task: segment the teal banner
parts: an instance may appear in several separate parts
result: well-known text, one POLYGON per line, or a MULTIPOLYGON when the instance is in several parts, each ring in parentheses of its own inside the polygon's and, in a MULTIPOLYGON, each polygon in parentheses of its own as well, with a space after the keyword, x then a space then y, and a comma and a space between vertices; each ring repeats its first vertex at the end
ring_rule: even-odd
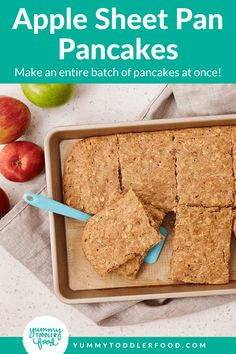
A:
POLYGON ((234 36, 236 32, 236 2, 232 0, 173 0, 169 1, 157 0, 148 1, 144 0, 135 1, 131 0, 88 0, 84 1, 64 0, 9 0, 1 3, 0 22, 1 55, 0 60, 0 83, 57 83, 61 82, 74 83, 183 83, 236 83, 235 57, 236 49, 234 36))
MULTIPOLYGON (((135 337, 70 337, 68 348, 65 353, 68 354, 74 353, 89 354, 102 353, 100 354, 108 353, 113 354, 124 353, 128 354, 133 353, 166 353, 185 353, 220 354, 223 350, 227 350, 227 354, 234 353, 236 348, 236 338, 228 337, 159 337, 143 337, 139 338, 135 337)), ((0 340, 0 354, 6 354, 13 353, 22 354, 26 352, 23 346, 22 338, 18 337, 2 337, 0 340)), ((52 347, 45 345, 41 349, 42 354, 45 353, 49 354, 52 347)))

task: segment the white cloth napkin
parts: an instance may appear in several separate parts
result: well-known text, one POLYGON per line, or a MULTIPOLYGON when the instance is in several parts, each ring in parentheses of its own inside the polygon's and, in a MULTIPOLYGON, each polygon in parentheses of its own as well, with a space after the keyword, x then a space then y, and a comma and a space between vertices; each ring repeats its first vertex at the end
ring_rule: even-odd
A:
MULTIPOLYGON (((53 290, 49 238, 49 227, 47 218, 45 218, 45 212, 35 208, 31 208, 21 200, 0 222, 0 244, 13 256, 38 277, 51 290, 53 290)), ((133 301, 109 303, 81 305, 73 306, 98 324, 107 326, 132 324, 184 315, 188 313, 199 311, 212 307, 224 304, 228 302, 236 300, 236 296, 231 295, 227 296, 222 296, 191 298, 154 300, 137 302, 133 301)), ((141 120, 183 116, 182 117, 201 115, 206 115, 230 113, 236 113, 236 85, 166 85, 161 94, 159 94, 141 116, 141 120)), ((31 192, 46 194, 46 188, 45 177, 41 176, 39 180, 40 187, 31 192)))

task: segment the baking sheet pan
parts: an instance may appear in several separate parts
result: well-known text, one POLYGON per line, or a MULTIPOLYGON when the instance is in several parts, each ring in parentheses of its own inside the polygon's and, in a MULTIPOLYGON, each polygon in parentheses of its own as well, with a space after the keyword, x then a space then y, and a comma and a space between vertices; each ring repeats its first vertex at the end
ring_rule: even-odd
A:
MULTIPOLYGON (((55 292, 62 301, 69 303, 132 300, 171 297, 198 296, 236 293, 236 239, 233 239, 230 269, 230 283, 226 285, 200 285, 174 284, 168 277, 172 246, 173 230, 169 229, 170 234, 159 261, 153 265, 144 265, 137 280, 126 280, 116 275, 112 275, 103 279, 98 276, 84 256, 81 246, 81 237, 83 229, 83 224, 77 221, 57 215, 50 214, 50 229, 54 282, 55 292)), ((149 131, 220 125, 236 125, 236 115, 229 115, 225 116, 217 116, 193 118, 156 120, 148 122, 140 122, 104 125, 95 125, 64 127, 59 127, 50 132, 45 141, 46 167, 47 181, 49 197, 62 202, 62 174, 63 164, 75 140, 91 136, 106 135, 119 133, 149 131)))

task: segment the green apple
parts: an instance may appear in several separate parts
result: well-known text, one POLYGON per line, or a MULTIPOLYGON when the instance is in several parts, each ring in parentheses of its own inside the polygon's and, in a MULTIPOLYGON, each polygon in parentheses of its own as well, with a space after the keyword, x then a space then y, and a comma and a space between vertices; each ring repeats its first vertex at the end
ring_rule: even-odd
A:
POLYGON ((61 105, 67 102, 71 98, 73 91, 73 84, 22 84, 22 89, 25 96, 34 104, 40 107, 45 108, 56 107, 61 105))

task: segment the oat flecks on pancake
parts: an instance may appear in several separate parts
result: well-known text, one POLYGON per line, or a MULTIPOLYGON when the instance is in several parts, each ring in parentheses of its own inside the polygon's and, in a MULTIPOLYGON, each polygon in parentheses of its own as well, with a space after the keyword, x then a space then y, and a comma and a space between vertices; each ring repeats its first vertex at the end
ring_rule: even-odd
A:
POLYGON ((234 182, 232 158, 231 131, 231 127, 214 127, 210 128, 185 129, 175 132, 176 163, 177 165, 177 192, 179 200, 179 204, 183 205, 213 207, 216 206, 223 207, 233 205, 234 197, 234 182))
MULTIPOLYGON (((135 279, 139 271, 144 259, 144 256, 137 255, 135 258, 127 262, 123 265, 120 266, 115 272, 126 277, 130 279, 135 279)), ((155 207, 145 205, 144 208, 148 216, 150 224, 155 228, 158 233, 160 233, 160 228, 161 225, 166 214, 162 211, 154 208, 155 207)), ((160 234, 160 238, 162 238, 161 234, 160 234)))
MULTIPOLYGON (((233 162, 234 178, 234 185, 235 189, 234 192, 235 190, 234 197, 234 206, 236 206, 236 126, 232 127, 232 142, 233 158, 233 162)), ((235 230, 236 232, 236 227, 235 230)))
POLYGON ((140 199, 145 204, 152 205, 156 208, 165 210, 166 211, 172 211, 176 205, 176 189, 175 166, 175 162, 173 138, 173 131, 158 131, 158 132, 118 134, 120 166, 121 165, 122 184, 125 191, 133 189, 140 199))
POLYGON ((233 231, 235 238, 236 236, 236 211, 234 208, 233 213, 233 231))
POLYGON ((177 208, 175 234, 173 244, 173 253, 171 263, 171 279, 175 281, 182 281, 188 283, 215 284, 224 284, 229 282, 229 267, 230 247, 232 224, 232 208, 217 208, 187 207, 181 206, 177 208))
POLYGON ((106 205, 118 199, 121 193, 119 178, 119 166, 118 157, 117 136, 103 136, 101 137, 96 137, 88 138, 78 141, 74 146, 70 154, 65 163, 63 180, 64 184, 64 199, 65 203, 72 207, 86 212, 90 214, 94 214, 101 210, 106 205))
POLYGON ((129 279, 135 279, 139 271, 144 259, 144 257, 140 255, 139 255, 134 258, 128 261, 124 264, 117 268, 114 272, 129 279))
MULTIPOLYGON (((140 201, 136 196, 134 192, 130 190, 120 199, 91 218, 86 224, 83 235, 83 249, 86 256, 99 275, 104 276, 137 257, 143 258, 149 249, 158 243, 161 239, 160 232, 150 225, 149 217, 140 201)), ((130 264, 125 264, 127 269, 119 270, 120 272, 124 272, 129 276, 136 272, 137 274, 138 258, 132 264, 132 269, 130 269, 130 264)))

